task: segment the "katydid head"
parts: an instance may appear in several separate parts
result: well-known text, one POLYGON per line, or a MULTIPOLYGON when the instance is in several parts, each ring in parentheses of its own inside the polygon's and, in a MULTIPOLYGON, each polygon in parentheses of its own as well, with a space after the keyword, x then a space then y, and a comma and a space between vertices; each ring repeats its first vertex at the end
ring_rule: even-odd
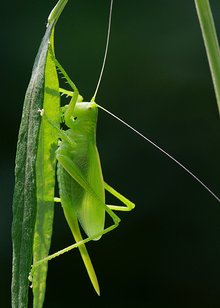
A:
POLYGON ((96 126, 98 111, 98 107, 96 103, 92 102, 77 102, 75 106, 73 113, 70 120, 68 124, 68 127, 74 131, 78 131, 82 133, 88 133, 94 131, 94 130, 96 126))

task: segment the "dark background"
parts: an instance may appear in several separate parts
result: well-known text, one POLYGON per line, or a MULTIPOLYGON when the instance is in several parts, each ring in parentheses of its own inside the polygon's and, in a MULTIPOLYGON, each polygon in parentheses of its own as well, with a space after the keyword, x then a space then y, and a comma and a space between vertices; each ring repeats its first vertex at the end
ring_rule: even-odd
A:
MULTIPOLYGON (((99 241, 87 244, 98 276, 101 288, 101 297, 97 297, 89 281, 78 252, 68 253, 50 262, 45 307, 125 307, 130 306, 147 307, 220 307, 220 211, 218 202, 193 179, 165 156, 111 117, 100 110, 97 139, 105 180, 136 203, 136 209, 130 213, 118 213, 122 220, 118 229, 105 236, 99 241)), ((106 68, 96 101, 121 117, 156 142, 183 163, 220 196, 219 181, 220 133, 219 118, 208 65, 193 1, 120 1, 115 0, 113 13, 111 38, 106 68)), ((1 244, 0 307, 10 307, 11 253, 11 242, 10 233, 12 218, 11 208, 14 179, 14 163, 16 143, 24 96, 29 80, 34 59, 45 30, 47 16, 56 1, 8 1, 1 5, 1 144, 0 179, 1 213, 0 218, 1 244)), ((104 50, 107 27, 109 1, 94 0, 74 1, 70 0, 56 27, 56 53, 59 60, 67 70, 86 100, 92 97, 100 71, 104 50)), ((51 252, 73 243, 72 237, 61 210, 57 205, 51 252)), ((220 3, 216 0, 211 2, 218 30, 220 31, 220 3)))

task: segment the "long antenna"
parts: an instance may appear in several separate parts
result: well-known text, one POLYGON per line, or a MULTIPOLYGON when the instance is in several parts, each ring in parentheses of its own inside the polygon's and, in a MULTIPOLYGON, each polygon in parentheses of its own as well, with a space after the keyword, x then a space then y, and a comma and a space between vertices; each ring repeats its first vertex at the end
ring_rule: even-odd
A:
POLYGON ((97 85, 95 91, 95 92, 91 101, 95 101, 96 96, 98 91, 103 74, 105 66, 107 55, 109 43, 111 27, 112 12, 113 4, 113 0, 111 0, 110 7, 109 15, 108 26, 107 36, 106 43, 105 51, 103 61, 101 70, 97 85))
POLYGON ((196 176, 187 168, 185 166, 159 146, 134 128, 126 122, 103 107, 97 104, 98 107, 122 123, 126 126, 131 130, 137 134, 148 142, 156 148, 163 153, 173 161, 177 164, 183 169, 193 178, 199 183, 219 202, 220 202, 220 198, 207 186, 196 176))

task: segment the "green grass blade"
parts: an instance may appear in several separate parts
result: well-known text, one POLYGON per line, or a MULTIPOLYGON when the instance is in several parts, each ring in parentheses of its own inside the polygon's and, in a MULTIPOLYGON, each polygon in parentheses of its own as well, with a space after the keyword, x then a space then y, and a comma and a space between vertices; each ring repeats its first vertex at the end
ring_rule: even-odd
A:
POLYGON ((195 0, 195 3, 198 16, 204 41, 208 59, 212 77, 215 92, 217 101, 218 108, 220 114, 220 53, 218 40, 217 35, 215 29, 214 21, 212 15, 211 9, 208 0, 195 0))
POLYGON ((33 244, 36 216, 37 203, 36 172, 36 164, 38 145, 38 139, 41 121, 41 117, 38 110, 43 108, 44 99, 45 69, 46 62, 50 37, 54 26, 62 10, 67 2, 67 0, 60 0, 53 11, 53 14, 49 21, 47 29, 35 60, 31 77, 25 97, 21 123, 19 133, 17 147, 15 173, 15 185, 13 201, 13 214, 12 235, 13 253, 12 276, 12 308, 26 308, 28 304, 28 293, 29 285, 28 276, 32 262, 33 252, 33 244))
MULTIPOLYGON (((54 211, 54 198, 55 176, 55 170, 56 162, 55 151, 57 147, 58 134, 50 124, 43 119, 40 128, 36 166, 37 198, 37 211, 34 237, 33 256, 33 263, 34 263, 46 257, 49 252, 51 242, 54 211)), ((52 49, 49 50, 46 63, 45 74, 44 101, 43 108, 48 117, 58 126, 60 122, 60 98, 58 78, 52 49)), ((33 276, 33 280, 34 308, 42 308, 45 296, 47 271, 48 264, 45 262, 35 269, 33 276)), ((51 46, 53 46, 53 36, 52 34, 51 42, 51 46)))

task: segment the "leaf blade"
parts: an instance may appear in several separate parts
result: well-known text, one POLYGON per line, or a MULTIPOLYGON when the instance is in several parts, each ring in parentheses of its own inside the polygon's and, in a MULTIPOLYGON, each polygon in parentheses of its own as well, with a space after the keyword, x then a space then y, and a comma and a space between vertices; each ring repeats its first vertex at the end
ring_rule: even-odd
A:
MULTIPOLYGON (((50 247, 52 234, 54 210, 54 196, 56 160, 55 153, 57 146, 58 134, 50 124, 43 118, 41 124, 38 145, 38 149, 36 165, 37 197, 37 211, 34 236, 33 255, 33 264, 38 261, 44 258, 48 255, 50 247)), ((59 84, 53 52, 53 35, 52 33, 51 42, 51 48, 48 53, 46 62, 45 73, 44 102, 43 107, 44 111, 53 123, 59 127, 60 119, 60 103, 59 84)), ((48 264, 45 262, 35 269, 33 275, 33 281, 34 307, 39 308, 43 306, 46 288, 46 281, 48 264)))

